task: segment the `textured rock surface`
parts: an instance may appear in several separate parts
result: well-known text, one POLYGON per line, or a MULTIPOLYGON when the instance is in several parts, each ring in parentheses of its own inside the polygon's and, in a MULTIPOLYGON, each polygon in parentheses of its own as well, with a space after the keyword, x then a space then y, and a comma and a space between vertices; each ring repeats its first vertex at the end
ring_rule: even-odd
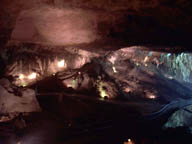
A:
POLYGON ((186 107, 185 107, 179 110, 172 114, 172 115, 165 124, 164 127, 167 128, 172 128, 185 127, 190 128, 188 129, 192 130, 192 124, 191 120, 192 116, 192 107, 191 105, 186 107))
POLYGON ((5 44, 10 38, 11 33, 14 28, 17 19, 17 27, 13 35, 13 39, 18 31, 18 27, 24 27, 29 30, 26 33, 22 31, 26 36, 19 35, 18 40, 23 40, 28 41, 34 38, 38 42, 45 42, 45 40, 54 44, 69 44, 89 43, 95 41, 99 37, 102 41, 107 41, 105 45, 113 45, 110 40, 120 41, 125 45, 129 45, 134 43, 153 44, 186 45, 190 44, 191 39, 189 36, 192 31, 191 27, 192 21, 190 13, 192 4, 190 0, 178 0, 174 1, 170 0, 151 0, 153 1, 145 0, 131 0, 127 1, 123 0, 118 1, 110 0, 106 1, 96 0, 87 0, 89 1, 77 0, 70 1, 62 0, 37 0, 31 1, 17 0, 19 1, 1 0, 1 7, 0 21, 1 29, 1 45, 5 44), (45 7, 48 7, 54 10, 51 12, 47 11, 47 15, 42 11, 40 15, 34 13, 41 10, 45 7), (24 13, 27 13, 24 18, 25 24, 18 20, 22 17, 24 13), (73 11, 72 14, 62 12, 73 11), (73 9, 75 8, 82 9, 79 11, 73 9), (64 27, 63 23, 68 23, 64 27), (31 15, 29 12, 35 12, 31 15), (35 18, 35 27, 34 24, 34 16, 35 18), (64 16, 67 19, 63 19, 64 16), (37 31, 38 27, 40 31, 37 31))
POLYGON ((103 62, 103 66, 107 74, 115 80, 123 91, 123 92, 127 94, 127 97, 132 98, 156 99, 161 100, 165 102, 169 102, 175 99, 180 98, 191 98, 191 90, 182 84, 175 78, 171 79, 165 76, 169 72, 165 70, 162 73, 161 70, 162 68, 160 64, 160 55, 162 54, 166 55, 166 53, 152 52, 140 50, 145 47, 129 47, 127 48, 123 48, 112 52, 107 55, 106 56, 107 61, 103 62), (147 63, 146 57, 150 57, 147 63))
POLYGON ((96 31, 95 31, 97 26, 95 17, 96 17, 91 11, 87 11, 80 9, 71 9, 67 8, 65 9, 61 9, 49 7, 41 7, 43 8, 38 8, 22 12, 17 20, 15 29, 14 30, 12 34, 12 39, 14 40, 27 42, 46 43, 54 45, 69 45, 86 43, 90 43, 98 39, 96 31))
POLYGON ((35 94, 34 90, 30 89, 28 89, 21 91, 21 96, 16 95, 11 87, 11 86, 10 82, 6 79, 1 79, 0 82, 0 114, 16 113, 33 112, 37 112, 41 111, 41 109, 35 96, 35 94))
POLYGON ((31 73, 35 72, 37 74, 37 78, 40 79, 44 77, 49 76, 56 73, 56 72, 65 70, 82 68, 81 67, 86 63, 90 62, 93 57, 99 57, 100 55, 105 53, 103 52, 98 53, 98 51, 89 51, 72 47, 68 48, 65 49, 60 47, 46 46, 31 44, 22 44, 24 45, 20 45, 12 47, 7 47, 6 51, 5 51, 0 54, 4 55, 4 61, 8 61, 6 69, 5 75, 11 75, 16 78, 15 84, 22 83, 25 85, 30 81, 33 82, 33 79, 29 81, 28 77, 31 73), (63 66, 59 68, 58 63, 63 60, 63 66), (21 74, 23 75, 23 79, 18 79, 21 74))
MULTIPOLYGON (((167 72, 166 69, 161 73, 162 64, 160 60, 160 56, 162 53, 157 52, 143 51, 146 47, 129 47, 120 49, 116 51, 108 51, 110 52, 96 50, 90 51, 82 50, 74 48, 59 49, 59 47, 51 47, 50 49, 45 47, 36 45, 29 47, 25 44, 26 48, 19 48, 11 49, 17 55, 9 58, 14 62, 8 66, 7 75, 17 76, 16 81, 20 86, 24 81, 30 85, 30 79, 19 79, 19 73, 28 76, 27 72, 31 73, 37 71, 38 75, 34 81, 43 79, 53 74, 57 79, 53 79, 42 84, 40 82, 39 87, 42 87, 48 83, 50 88, 44 88, 45 92, 54 89, 53 92, 57 91, 57 85, 58 87, 58 91, 65 91, 67 87, 73 89, 78 93, 79 91, 84 92, 93 90, 98 92, 98 90, 102 91, 103 95, 105 90, 109 93, 110 97, 116 97, 117 93, 123 93, 127 99, 152 99, 166 103, 178 98, 191 98, 191 90, 180 83, 173 77, 166 76, 167 72), (65 64, 64 68, 58 68, 57 63, 57 58, 64 60, 65 64), (64 84, 55 85, 58 79, 62 80, 64 84), (35 47, 37 46, 36 52, 31 53, 35 47), (59 53, 61 49, 63 53, 59 53), (40 54, 44 52, 44 55, 40 54)), ((162 54, 166 55, 168 54, 164 53, 162 54)))

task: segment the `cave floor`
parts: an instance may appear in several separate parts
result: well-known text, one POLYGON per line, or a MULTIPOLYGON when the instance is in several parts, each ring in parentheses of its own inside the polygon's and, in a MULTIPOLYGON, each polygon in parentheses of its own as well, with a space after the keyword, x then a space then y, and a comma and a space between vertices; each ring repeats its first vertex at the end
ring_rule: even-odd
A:
MULTIPOLYGON (((26 126, 20 130, 15 124, 17 118, 9 122, 0 124, 0 142, 11 144, 14 143, 27 143, 44 144, 42 143, 51 144, 65 144, 63 143, 72 144, 87 144, 92 143, 94 144, 99 143, 104 144, 108 143, 117 144, 121 144, 131 138, 135 143, 140 144, 145 144, 149 143, 154 144, 166 144, 175 143, 175 144, 183 142, 187 143, 187 140, 190 140, 189 136, 182 133, 182 131, 177 132, 177 130, 173 132, 169 135, 165 132, 160 129, 161 125, 161 122, 153 121, 155 122, 147 121, 142 116, 155 112, 162 108, 162 105, 152 101, 138 101, 122 103, 118 102, 112 102, 108 101, 77 97, 73 98, 67 96, 62 98, 62 102, 58 103, 52 98, 57 96, 46 96, 46 104, 42 103, 42 99, 40 99, 40 104, 42 108, 46 109, 39 113, 33 113, 23 116, 22 118, 24 121, 26 126)), ((20 122, 21 126, 22 124, 21 120, 20 122)), ((45 103, 45 98, 43 100, 45 103)))

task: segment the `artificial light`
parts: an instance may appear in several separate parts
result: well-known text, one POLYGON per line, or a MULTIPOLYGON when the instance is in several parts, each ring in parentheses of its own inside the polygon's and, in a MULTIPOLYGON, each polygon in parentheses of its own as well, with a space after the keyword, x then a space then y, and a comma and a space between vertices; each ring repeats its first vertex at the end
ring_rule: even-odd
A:
POLYGON ((37 74, 35 73, 31 73, 28 77, 28 79, 35 79, 37 76, 37 74))
POLYGON ((63 67, 64 67, 65 62, 66 61, 62 60, 58 62, 58 67, 62 68, 63 67))
POLYGON ((149 99, 156 99, 156 96, 151 94, 151 95, 148 96, 149 99))
POLYGON ((19 77, 20 80, 23 80, 25 76, 22 74, 20 74, 19 77))

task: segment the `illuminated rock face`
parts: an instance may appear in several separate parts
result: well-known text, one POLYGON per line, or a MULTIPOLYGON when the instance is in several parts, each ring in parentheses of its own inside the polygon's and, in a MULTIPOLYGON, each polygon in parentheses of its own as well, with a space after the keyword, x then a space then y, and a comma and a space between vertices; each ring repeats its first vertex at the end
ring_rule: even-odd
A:
MULTIPOLYGON (((35 82, 36 81, 48 76, 53 75, 58 72, 67 70, 72 69, 77 69, 81 68, 84 64, 88 63, 94 57, 99 57, 99 54, 92 52, 75 48, 66 49, 58 50, 60 51, 55 51, 49 50, 45 47, 41 45, 32 45, 32 47, 30 47, 25 44, 17 47, 17 46, 8 53, 4 53, 4 55, 9 58, 11 63, 7 64, 5 75, 9 76, 13 76, 15 78, 13 83, 18 86, 26 86, 35 82)), ((53 47, 53 49, 60 49, 57 47, 53 47)))
POLYGON ((41 43, 56 45, 66 45, 79 44, 90 43, 96 40, 97 39, 97 35, 95 31, 97 26, 96 23, 95 16, 91 11, 87 11, 80 9, 71 9, 67 8, 65 9, 61 9, 49 7, 43 7, 41 8, 33 9, 25 11, 22 12, 17 20, 15 29, 14 30, 12 34, 12 40, 17 40, 17 41, 41 43))
MULTIPOLYGON (((89 0, 85 1, 81 0, 74 0, 70 1, 66 0, 36 0, 32 1, 18 0, 19 1, 2 0, 0 19, 1 31, 1 42, 5 44, 10 38, 10 34, 12 33, 12 39, 15 40, 29 42, 33 42, 56 45, 69 45, 87 43, 91 43, 98 39, 105 40, 108 38, 112 38, 116 43, 116 40, 123 41, 123 44, 137 43, 173 44, 183 44, 190 43, 191 38, 189 36, 192 31, 191 27, 192 23, 191 16, 191 9, 192 3, 188 0, 179 0, 175 1, 167 0, 153 0, 149 1, 137 0, 122 0, 118 1, 110 0, 106 1, 98 0, 89 0), (16 29, 12 32, 16 22, 16 29)), ((114 44, 108 43, 110 45, 114 44)))
POLYGON ((13 88, 11 86, 10 82, 6 79, 1 79, 0 82, 0 92, 1 90, 0 97, 0 114, 14 113, 25 112, 37 112, 41 111, 41 109, 37 100, 35 96, 35 91, 31 89, 28 89, 21 91, 20 95, 17 95, 13 88))
POLYGON ((189 128, 189 129, 192 134, 192 124, 191 120, 192 116, 191 109, 192 111, 192 106, 190 105, 188 106, 183 108, 179 110, 178 110, 172 114, 168 120, 165 124, 164 127, 167 128, 175 128, 184 127, 189 128))
POLYGON ((42 50, 47 47, 40 46, 36 52, 30 53, 34 48, 24 48, 24 49, 16 47, 15 50, 13 59, 13 63, 8 66, 7 75, 18 76, 14 83, 20 86, 28 86, 51 75, 55 76, 61 80, 64 87, 72 88, 76 91, 87 91, 93 88, 97 90, 103 97, 107 96, 114 99, 119 93, 124 93, 126 98, 139 98, 155 100, 159 99, 165 102, 168 102, 176 98, 181 97, 187 98, 191 96, 191 90, 190 90, 181 84, 173 77, 171 78, 166 76, 170 69, 160 70, 166 66, 163 66, 166 61, 161 62, 161 56, 167 56, 168 53, 164 53, 145 51, 146 47, 138 46, 123 48, 116 51, 107 52, 103 52, 103 55, 99 54, 97 50, 91 52, 89 51, 71 48, 62 49, 63 53, 55 52, 58 47, 53 47, 54 50, 42 50), (47 55, 41 55, 39 51, 47 55))
MULTIPOLYGON (((141 47, 134 46, 136 47, 129 47, 120 49, 116 51, 111 52, 110 54, 106 56, 107 61, 103 64, 105 68, 106 73, 116 81, 122 90, 128 98, 137 98, 142 99, 140 98, 155 100, 157 99, 162 101, 167 102, 171 101, 177 98, 191 98, 191 90, 180 83, 177 78, 173 77, 171 78, 166 76, 172 68, 171 66, 168 68, 164 66, 168 63, 163 58, 170 54, 168 53, 163 53, 151 51, 144 51, 145 47, 141 47), (115 67, 115 71, 113 70, 115 67)), ((176 73, 178 75, 180 75, 179 70, 183 68, 179 65, 177 65, 178 69, 176 73)), ((170 59, 170 63, 176 63, 174 59, 170 59)), ((189 68, 190 60, 189 62, 184 64, 185 68, 187 64, 189 68)))

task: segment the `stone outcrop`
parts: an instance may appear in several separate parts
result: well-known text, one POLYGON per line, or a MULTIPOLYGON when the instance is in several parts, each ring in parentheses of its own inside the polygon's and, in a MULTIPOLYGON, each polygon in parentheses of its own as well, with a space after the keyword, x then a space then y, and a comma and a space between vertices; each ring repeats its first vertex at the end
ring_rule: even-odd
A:
POLYGON ((6 79, 1 79, 0 82, 0 113, 1 115, 5 114, 14 113, 23 113, 36 112, 40 112, 41 110, 41 109, 35 95, 35 91, 31 89, 26 89, 20 90, 20 94, 21 95, 17 94, 16 89, 14 89, 11 83, 6 79))
POLYGON ((178 110, 171 115, 171 116, 166 123, 165 122, 164 128, 176 128, 183 127, 188 128, 188 131, 189 129, 192 134, 192 124, 191 120, 192 116, 192 106, 190 105, 188 106, 178 110))
MULTIPOLYGON (((163 64, 166 63, 160 56, 167 56, 168 53, 162 53, 156 52, 144 51, 145 47, 129 47, 127 48, 123 48, 112 52, 107 55, 106 56, 107 61, 103 62, 103 66, 107 74, 115 80, 128 98, 132 98, 156 99, 161 101, 168 102, 178 98, 182 98, 186 99, 191 97, 191 90, 178 81, 177 77, 170 77, 165 74, 169 74, 169 70, 173 68, 166 69, 165 70, 163 64), (164 62, 164 63, 161 63, 161 59, 164 62)), ((174 59, 172 59, 172 60, 174 64, 174 59)))
MULTIPOLYGON (((191 90, 182 84, 177 81, 176 77, 167 76, 166 74, 170 74, 168 70, 162 70, 164 67, 160 60, 161 55, 166 55, 169 53, 161 53, 157 52, 143 51, 146 47, 126 47, 128 48, 123 48, 116 51, 104 52, 106 51, 101 52, 101 53, 96 50, 90 52, 90 51, 68 48, 61 50, 64 52, 63 55, 58 53, 49 53, 44 57, 39 56, 37 52, 34 60, 33 58, 24 60, 23 55, 14 58, 18 59, 16 60, 13 59, 13 64, 10 68, 6 74, 20 77, 17 74, 25 72, 25 69, 30 68, 27 70, 31 73, 35 71, 40 73, 41 75, 36 78, 33 83, 37 82, 40 88, 48 85, 49 88, 43 88, 45 92, 57 91, 57 87, 59 92, 62 91, 71 91, 65 89, 69 88, 75 90, 72 92, 85 92, 94 90, 96 92, 101 93, 104 95, 109 95, 110 98, 114 98, 118 95, 120 95, 127 99, 141 99, 156 100, 165 103, 169 102, 178 98, 182 98, 186 99, 191 97, 191 90), (61 69, 57 69, 57 63, 54 64, 55 70, 51 63, 44 66, 44 60, 48 62, 55 58, 56 55, 66 62, 64 67, 61 69), (56 78, 43 83, 38 82, 51 75, 56 78), (60 81, 60 83, 56 87, 55 82, 60 81), (18 65, 23 61, 22 68, 18 65), (41 69, 43 65, 45 70, 41 69), (50 90, 52 86, 54 90, 50 90), (22 61, 18 63, 18 61, 22 61), (45 74, 49 73, 49 75, 45 74)), ((21 84, 21 80, 17 79, 17 84, 21 84)), ((30 81, 26 79, 26 81, 30 86, 30 81)), ((52 49, 56 49, 56 47, 52 49)))

